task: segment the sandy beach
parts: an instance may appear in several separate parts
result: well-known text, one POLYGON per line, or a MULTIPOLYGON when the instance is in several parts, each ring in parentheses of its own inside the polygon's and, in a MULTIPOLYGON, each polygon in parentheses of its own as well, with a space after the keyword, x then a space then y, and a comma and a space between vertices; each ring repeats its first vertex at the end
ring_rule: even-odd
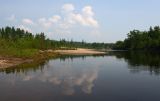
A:
POLYGON ((12 58, 6 57, 8 58, 4 57, 0 57, 0 69, 3 68, 7 68, 16 66, 24 63, 28 63, 34 61, 32 59, 28 59, 16 58, 12 58))
MULTIPOLYGON (((91 49, 85 49, 79 48, 76 50, 54 50, 56 51, 50 50, 46 50, 46 52, 53 52, 63 55, 95 55, 98 54, 96 55, 101 54, 105 54, 105 52, 102 52, 91 49)), ((25 63, 29 63, 33 61, 32 59, 24 59, 20 58, 8 57, 0 57, 0 69, 12 67, 25 63)))
POLYGON ((76 50, 58 50, 54 51, 56 52, 63 55, 63 54, 66 55, 93 55, 100 54, 104 54, 107 52, 102 52, 91 49, 85 49, 79 48, 76 50))

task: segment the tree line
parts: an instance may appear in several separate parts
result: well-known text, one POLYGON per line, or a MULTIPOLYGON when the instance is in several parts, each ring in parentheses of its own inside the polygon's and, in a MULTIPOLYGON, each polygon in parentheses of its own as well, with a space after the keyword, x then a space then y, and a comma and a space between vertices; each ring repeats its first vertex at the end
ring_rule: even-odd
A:
POLYGON ((160 50, 160 27, 158 26, 154 26, 156 27, 149 27, 151 28, 147 31, 143 31, 135 30, 131 31, 127 34, 127 38, 123 41, 117 41, 114 45, 113 49, 122 50, 160 50))
POLYGON ((19 28, 9 27, 8 26, 4 28, 0 28, 0 49, 14 48, 19 49, 38 49, 42 50, 51 49, 59 49, 63 48, 67 49, 82 48, 89 48, 100 49, 104 49, 109 48, 113 46, 113 44, 99 43, 88 43, 82 40, 82 42, 77 42, 72 40, 68 41, 67 41, 64 39, 58 40, 60 41, 54 40, 52 40, 48 38, 46 38, 45 34, 43 32, 35 34, 32 34, 32 33, 19 28))

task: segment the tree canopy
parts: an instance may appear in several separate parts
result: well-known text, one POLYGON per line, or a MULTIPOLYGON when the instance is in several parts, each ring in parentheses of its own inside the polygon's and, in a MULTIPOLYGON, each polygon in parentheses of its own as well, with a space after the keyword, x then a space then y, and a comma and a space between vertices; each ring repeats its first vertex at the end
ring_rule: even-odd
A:
POLYGON ((149 31, 143 31, 135 30, 131 31, 127 34, 127 38, 123 41, 117 41, 114 46, 114 49, 129 50, 148 50, 146 49, 153 50, 160 50, 160 27, 158 26, 153 27, 155 28, 150 27, 149 31))
POLYGON ((45 34, 43 32, 35 34, 33 34, 27 31, 23 30, 19 28, 9 27, 8 26, 4 28, 0 28, 0 47, 1 49, 6 48, 10 48, 10 47, 14 48, 23 49, 42 49, 40 50, 52 49, 69 48, 67 49, 82 48, 86 48, 103 49, 109 48, 114 44, 98 43, 88 43, 82 40, 82 42, 77 42, 72 40, 68 41, 67 41, 64 39, 58 40, 60 41, 53 40, 46 38, 45 34))

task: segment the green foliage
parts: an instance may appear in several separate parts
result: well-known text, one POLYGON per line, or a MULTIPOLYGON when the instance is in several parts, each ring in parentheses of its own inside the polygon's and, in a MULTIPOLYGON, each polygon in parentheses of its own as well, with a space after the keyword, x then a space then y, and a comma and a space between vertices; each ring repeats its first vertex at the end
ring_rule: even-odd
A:
POLYGON ((157 26, 153 28, 151 26, 149 30, 150 31, 144 31, 134 30, 129 32, 131 33, 128 33, 127 38, 123 41, 119 42, 119 41, 114 45, 114 49, 119 49, 134 50, 149 50, 147 49, 152 50, 160 50, 160 27, 158 26, 157 26))
POLYGON ((22 57, 30 57, 35 55, 33 54, 36 54, 38 50, 42 50, 46 49, 53 48, 51 44, 52 42, 51 40, 47 39, 46 38, 44 34, 45 33, 42 33, 34 35, 33 34, 26 31, 22 30, 18 28, 16 30, 13 26, 12 28, 10 27, 4 27, 6 28, 1 28, 0 31, 0 54, 3 55, 22 57))
POLYGON ((25 31, 19 28, 9 27, 8 26, 4 28, 0 28, 0 55, 8 55, 22 57, 28 57, 32 56, 39 50, 56 49, 71 49, 82 48, 86 48, 103 49, 110 48, 114 45, 113 44, 99 43, 87 43, 83 41, 81 42, 76 42, 72 40, 71 41, 67 41, 64 39, 62 39, 59 41, 47 39, 44 33, 38 33, 35 35, 27 31, 25 31))
POLYGON ((5 56, 19 57, 23 57, 27 58, 32 57, 35 55, 37 55, 35 54, 39 51, 36 49, 22 49, 10 47, 6 48, 4 48, 2 49, 1 47, 0 51, 0 55, 5 56))

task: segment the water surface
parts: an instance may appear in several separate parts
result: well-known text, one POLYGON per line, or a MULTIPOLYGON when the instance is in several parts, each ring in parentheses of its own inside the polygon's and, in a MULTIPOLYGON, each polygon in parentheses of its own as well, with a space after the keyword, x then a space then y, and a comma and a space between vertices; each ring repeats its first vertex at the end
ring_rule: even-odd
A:
POLYGON ((23 68, 23 67, 19 68, 9 69, 0 70, 0 101, 160 101, 160 55, 157 53, 132 52, 131 52, 113 52, 108 54, 104 56, 69 56, 61 57, 56 59, 52 59, 41 65, 36 67, 23 68))

